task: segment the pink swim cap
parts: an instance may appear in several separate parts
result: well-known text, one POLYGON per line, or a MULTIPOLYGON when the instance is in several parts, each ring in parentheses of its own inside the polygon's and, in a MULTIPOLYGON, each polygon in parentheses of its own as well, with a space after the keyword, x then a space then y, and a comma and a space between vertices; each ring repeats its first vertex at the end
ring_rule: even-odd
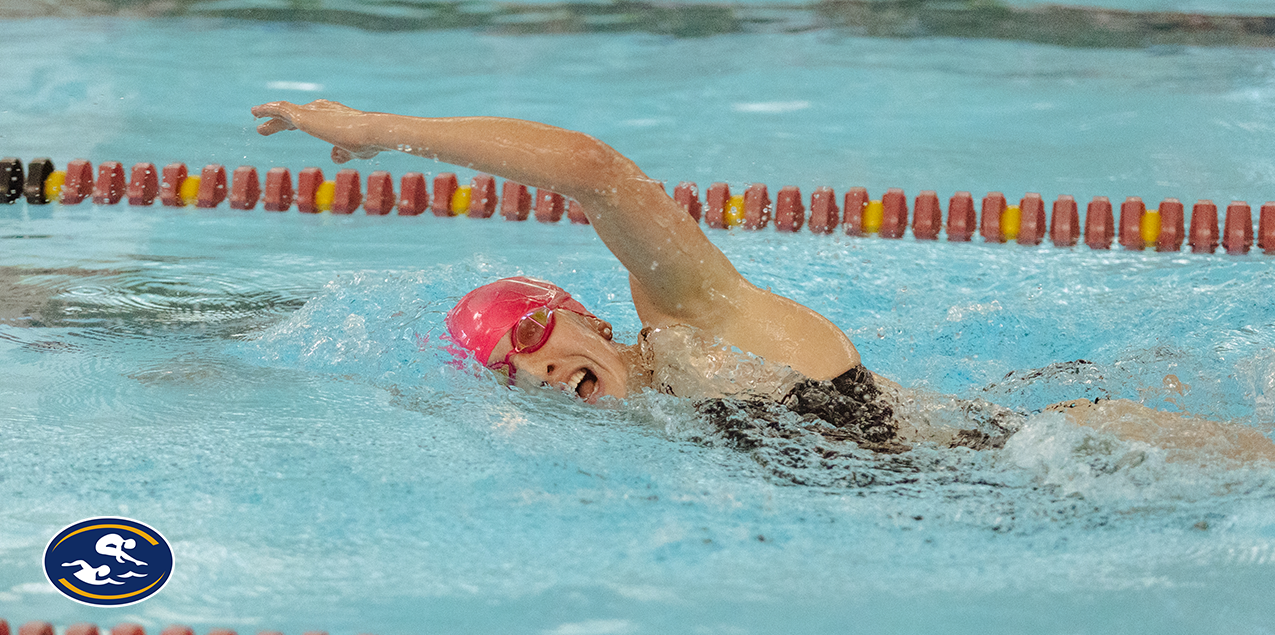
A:
POLYGON ((550 283, 521 276, 503 279, 480 287, 468 293, 448 313, 445 320, 450 336, 456 344, 473 353, 479 362, 486 365, 497 345, 522 317, 540 308, 561 308, 586 316, 594 316, 564 289, 550 283))

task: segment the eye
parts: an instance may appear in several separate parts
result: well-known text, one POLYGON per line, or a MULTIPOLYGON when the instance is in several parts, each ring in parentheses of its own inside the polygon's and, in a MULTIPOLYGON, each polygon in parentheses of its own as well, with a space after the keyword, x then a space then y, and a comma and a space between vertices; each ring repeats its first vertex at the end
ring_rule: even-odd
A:
POLYGON ((523 319, 517 323, 515 331, 515 340, 519 348, 529 348, 534 346, 540 342, 544 335, 544 326, 531 319, 523 319))

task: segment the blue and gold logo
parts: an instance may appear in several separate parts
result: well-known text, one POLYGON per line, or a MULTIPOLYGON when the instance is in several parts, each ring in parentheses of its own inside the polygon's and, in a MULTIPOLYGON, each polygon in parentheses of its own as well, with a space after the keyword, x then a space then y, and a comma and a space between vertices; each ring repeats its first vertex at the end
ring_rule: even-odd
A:
POLYGON ((153 595, 161 589, 171 576, 174 564, 172 551, 168 543, 159 532, 140 522, 126 518, 102 517, 83 520, 61 530, 46 547, 43 560, 45 575, 58 591, 75 601, 94 606, 122 606, 137 603, 153 595))

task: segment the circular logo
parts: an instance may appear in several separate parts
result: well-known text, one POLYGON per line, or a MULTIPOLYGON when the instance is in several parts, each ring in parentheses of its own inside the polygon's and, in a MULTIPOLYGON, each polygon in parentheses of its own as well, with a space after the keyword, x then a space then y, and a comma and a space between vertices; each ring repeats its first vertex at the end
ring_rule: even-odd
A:
POLYGON ((43 563, 46 576, 57 590, 72 600, 92 606, 122 606, 137 603, 158 592, 170 578, 174 564, 172 551, 168 543, 158 531, 138 521, 115 517, 101 517, 83 520, 66 527, 53 537, 45 549, 43 563))

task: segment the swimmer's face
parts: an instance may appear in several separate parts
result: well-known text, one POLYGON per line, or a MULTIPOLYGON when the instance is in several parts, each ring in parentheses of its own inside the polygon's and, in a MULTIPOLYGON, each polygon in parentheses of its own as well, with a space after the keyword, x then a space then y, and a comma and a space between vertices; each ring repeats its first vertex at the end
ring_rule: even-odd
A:
MULTIPOLYGON (((508 358, 516 370, 515 377, 519 385, 545 384, 574 393, 588 403, 595 403, 605 395, 623 399, 627 394, 628 366, 610 338, 610 326, 596 318, 590 318, 565 310, 557 310, 555 314, 555 325, 548 339, 542 347, 532 352, 514 354, 508 358)), ((488 361, 489 365, 505 360, 513 345, 511 337, 507 334, 494 349, 488 361)))

